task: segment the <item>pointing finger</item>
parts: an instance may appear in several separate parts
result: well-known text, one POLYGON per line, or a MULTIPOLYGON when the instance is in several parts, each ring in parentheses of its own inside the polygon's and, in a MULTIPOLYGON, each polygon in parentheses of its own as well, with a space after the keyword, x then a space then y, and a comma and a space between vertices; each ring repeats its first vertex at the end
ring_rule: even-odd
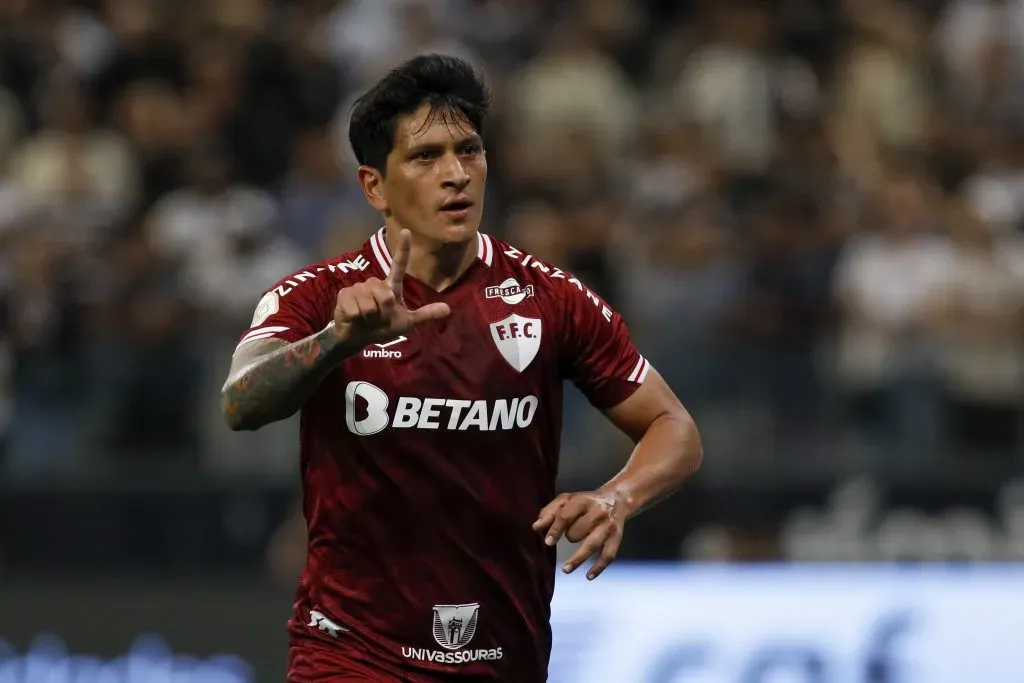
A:
POLYGON ((397 296, 401 293, 402 285, 409 261, 411 248, 411 234, 407 229, 403 229, 399 235, 397 247, 393 259, 392 267, 386 281, 397 296))

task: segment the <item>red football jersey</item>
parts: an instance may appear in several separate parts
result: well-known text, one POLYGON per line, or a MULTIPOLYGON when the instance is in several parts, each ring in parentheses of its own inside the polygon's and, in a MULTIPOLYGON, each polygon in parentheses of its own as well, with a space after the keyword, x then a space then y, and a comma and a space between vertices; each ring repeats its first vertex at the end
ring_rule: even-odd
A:
MULTIPOLYGON (((551 643, 549 620, 555 573, 555 553, 531 527, 540 509, 554 497, 559 452, 564 378, 573 380, 597 408, 612 407, 627 398, 645 379, 649 365, 630 341, 623 319, 575 277, 485 234, 479 234, 476 260, 460 279, 440 294, 409 275, 404 282, 405 302, 411 308, 444 301, 453 311, 448 319, 422 325, 392 341, 368 346, 332 371, 301 411, 301 469, 309 537, 307 558, 290 627, 294 649, 336 649, 386 671, 402 671, 402 680, 434 680, 442 673, 530 683, 545 681, 551 643)), ((286 277, 264 296, 240 344, 272 336, 294 343, 323 329, 332 321, 337 291, 364 279, 389 275, 391 261, 381 228, 358 250, 286 277)))

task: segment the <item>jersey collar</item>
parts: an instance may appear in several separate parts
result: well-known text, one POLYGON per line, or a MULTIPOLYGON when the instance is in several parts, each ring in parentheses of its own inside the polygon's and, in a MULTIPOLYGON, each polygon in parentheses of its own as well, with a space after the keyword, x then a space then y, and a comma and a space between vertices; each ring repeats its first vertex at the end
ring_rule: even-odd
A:
MULTIPOLYGON (((385 228, 381 227, 369 240, 373 256, 385 275, 390 273, 392 261, 385 239, 385 228)), ((483 262, 488 266, 492 266, 494 251, 494 243, 488 234, 477 232, 477 259, 483 262)))

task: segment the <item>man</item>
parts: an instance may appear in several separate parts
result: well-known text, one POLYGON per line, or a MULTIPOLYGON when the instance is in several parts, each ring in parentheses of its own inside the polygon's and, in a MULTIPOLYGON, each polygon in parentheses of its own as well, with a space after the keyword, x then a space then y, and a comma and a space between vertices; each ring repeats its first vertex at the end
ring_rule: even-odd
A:
POLYGON ((488 105, 487 89, 469 65, 455 58, 432 55, 416 57, 390 73, 355 103, 349 139, 359 163, 358 179, 369 203, 384 216, 384 225, 361 249, 291 275, 265 293, 238 347, 222 397, 225 417, 233 429, 255 429, 301 410, 301 464, 309 548, 291 622, 290 682, 503 680, 535 683, 544 682, 551 644, 549 621, 557 539, 583 542, 563 570, 571 571, 596 554, 588 575, 596 578, 616 556, 626 519, 676 489, 699 465, 701 450, 696 428, 676 397, 630 342, 623 321, 577 279, 479 231, 487 168, 481 132, 488 105), (594 404, 638 444, 626 468, 600 490, 555 496, 563 379, 572 378, 594 404))

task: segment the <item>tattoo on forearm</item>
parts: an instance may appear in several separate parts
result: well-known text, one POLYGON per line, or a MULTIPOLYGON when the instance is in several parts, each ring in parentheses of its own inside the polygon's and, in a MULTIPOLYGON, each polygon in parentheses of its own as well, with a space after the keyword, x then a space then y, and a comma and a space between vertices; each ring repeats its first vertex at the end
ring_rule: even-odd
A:
POLYGON ((306 339, 284 348, 284 362, 286 366, 290 366, 297 362, 307 367, 313 366, 317 361, 321 352, 321 345, 315 336, 306 339))
POLYGON ((298 410, 336 363, 336 358, 330 353, 335 346, 322 338, 323 332, 269 353, 229 377, 221 395, 223 412, 232 429, 254 429, 268 423, 288 417, 298 410))

